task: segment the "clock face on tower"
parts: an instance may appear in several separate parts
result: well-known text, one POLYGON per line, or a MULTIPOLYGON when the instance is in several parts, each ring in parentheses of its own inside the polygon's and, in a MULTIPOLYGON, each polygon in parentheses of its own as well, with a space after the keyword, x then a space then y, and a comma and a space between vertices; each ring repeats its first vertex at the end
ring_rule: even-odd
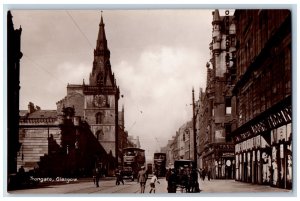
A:
POLYGON ((93 101, 95 106, 98 107, 104 107, 106 104, 106 97, 103 95, 95 95, 94 100, 95 101, 93 101))

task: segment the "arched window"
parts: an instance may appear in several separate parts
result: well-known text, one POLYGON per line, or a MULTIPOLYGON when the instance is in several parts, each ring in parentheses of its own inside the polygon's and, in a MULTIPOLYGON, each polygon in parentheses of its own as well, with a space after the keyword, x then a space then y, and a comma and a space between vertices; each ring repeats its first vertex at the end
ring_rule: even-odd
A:
POLYGON ((100 124, 103 123, 104 118, 104 114, 102 112, 98 112, 96 115, 96 124, 100 124))

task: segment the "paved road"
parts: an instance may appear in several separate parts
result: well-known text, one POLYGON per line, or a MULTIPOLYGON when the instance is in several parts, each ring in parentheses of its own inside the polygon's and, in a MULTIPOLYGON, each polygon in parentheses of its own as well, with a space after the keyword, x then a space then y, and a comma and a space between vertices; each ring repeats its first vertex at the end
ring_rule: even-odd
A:
MULTIPOLYGON (((74 195, 83 194, 114 194, 118 195, 127 194, 135 194, 140 193, 140 188, 139 184, 135 181, 125 181, 124 185, 120 185, 116 186, 114 178, 107 178, 104 180, 100 180, 100 187, 97 188, 94 184, 91 179, 80 180, 69 184, 64 183, 48 185, 41 187, 33 189, 26 189, 12 191, 8 192, 15 195, 28 194, 34 195, 39 194, 76 194, 74 195)), ((256 195, 267 196, 272 194, 278 196, 292 196, 292 191, 284 189, 276 188, 268 186, 260 185, 255 185, 247 183, 239 182, 232 180, 213 180, 209 181, 207 180, 203 181, 199 181, 200 185, 201 193, 199 194, 188 194, 194 196, 205 196, 218 195, 220 192, 224 197, 224 193, 228 193, 228 196, 238 196, 242 195, 247 196, 258 196, 256 195)), ((167 193, 167 183, 165 178, 159 178, 160 184, 156 184, 156 194, 163 194, 172 195, 167 193)), ((144 193, 149 195, 150 187, 148 181, 144 193)))
MULTIPOLYGON (((14 194, 106 194, 117 193, 121 194, 126 193, 126 194, 131 193, 140 193, 140 184, 135 181, 128 180, 124 180, 124 184, 116 185, 114 178, 107 178, 99 182, 100 186, 96 187, 92 180, 93 179, 87 180, 80 180, 76 182, 70 182, 69 184, 63 183, 57 183, 48 185, 42 184, 45 186, 38 188, 9 191, 9 193, 14 194)), ((161 184, 157 184, 156 193, 167 193, 167 184, 165 178, 159 180, 161 184)), ((147 182, 145 193, 149 193, 150 189, 149 182, 147 182)))

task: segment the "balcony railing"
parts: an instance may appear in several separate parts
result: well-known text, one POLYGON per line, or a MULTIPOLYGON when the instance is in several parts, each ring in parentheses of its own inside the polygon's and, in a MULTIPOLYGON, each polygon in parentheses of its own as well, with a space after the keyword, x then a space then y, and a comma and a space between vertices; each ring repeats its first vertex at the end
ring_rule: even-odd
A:
POLYGON ((54 124, 57 120, 57 118, 53 118, 49 117, 51 118, 22 118, 19 120, 19 124, 54 124))

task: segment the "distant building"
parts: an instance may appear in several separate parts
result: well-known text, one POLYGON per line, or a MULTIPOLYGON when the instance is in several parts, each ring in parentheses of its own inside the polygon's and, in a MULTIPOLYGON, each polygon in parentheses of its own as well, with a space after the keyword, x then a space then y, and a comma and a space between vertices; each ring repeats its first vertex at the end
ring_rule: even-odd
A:
POLYGON ((174 137, 175 139, 174 135, 171 140, 168 140, 168 142, 166 146, 166 165, 167 167, 171 167, 174 163, 174 151, 173 153, 174 147, 174 137))
POLYGON ((135 139, 134 137, 129 135, 128 138, 128 145, 129 143, 128 147, 130 147, 141 148, 140 141, 139 142, 139 137, 138 135, 135 139))
POLYGON ((185 159, 193 160, 194 154, 193 156, 194 151, 193 144, 193 130, 192 121, 190 121, 185 123, 176 131, 176 135, 171 139, 173 140, 169 140, 167 145, 162 152, 166 153, 167 161, 166 165, 173 164, 174 164, 174 160, 185 159))

